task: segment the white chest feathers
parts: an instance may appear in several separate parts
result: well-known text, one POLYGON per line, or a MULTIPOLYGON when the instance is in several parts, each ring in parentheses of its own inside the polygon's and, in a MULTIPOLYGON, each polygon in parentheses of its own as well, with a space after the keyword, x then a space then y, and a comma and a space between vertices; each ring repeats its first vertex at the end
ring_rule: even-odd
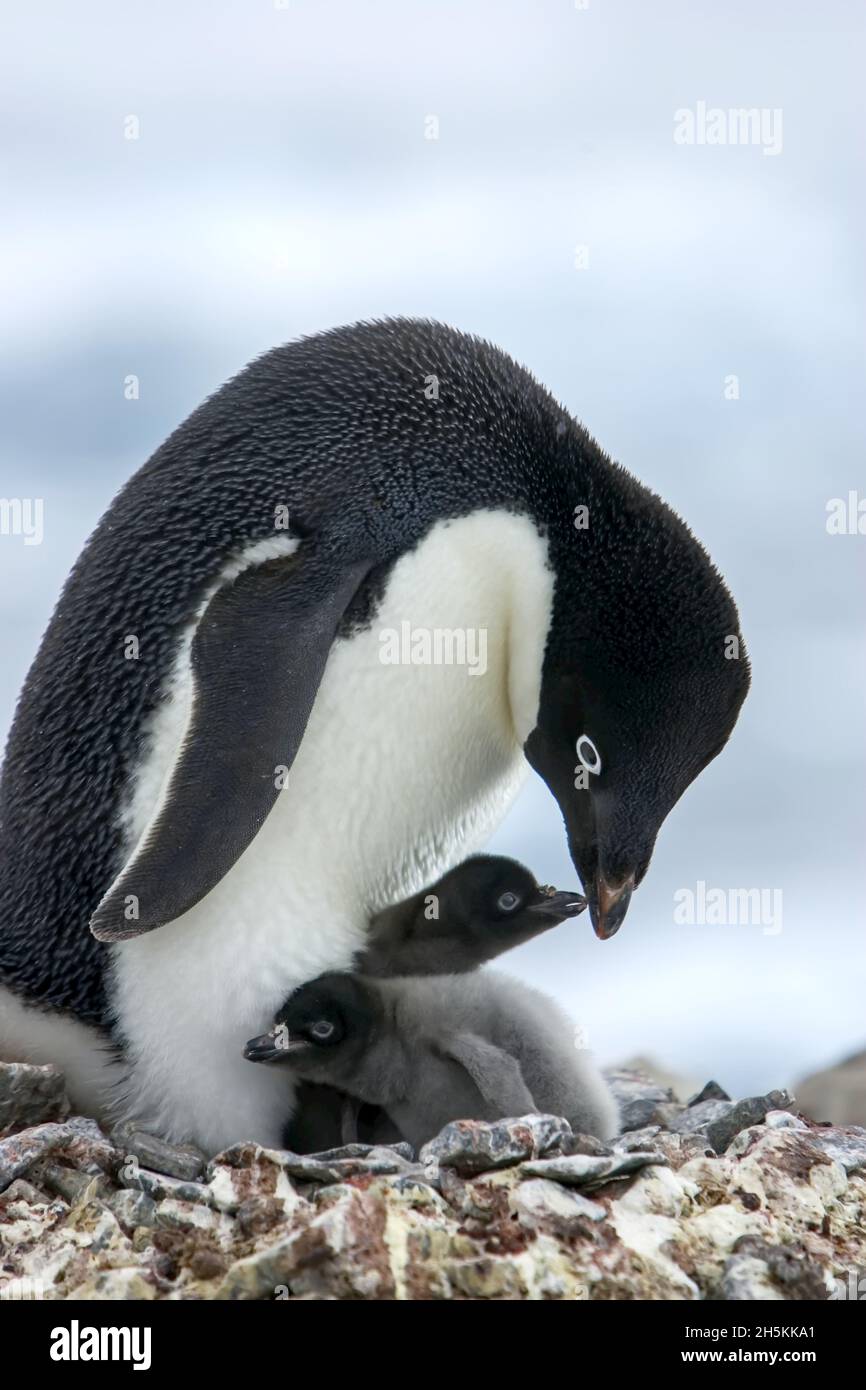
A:
MULTIPOLYGON (((517 792, 525 767, 521 746, 535 722, 553 589, 544 542, 528 519, 500 512, 481 512, 435 527, 418 547, 395 563, 371 626, 334 643, 301 747, 274 808, 254 841, 206 898, 172 924, 113 948, 113 997, 131 1059, 129 1109, 176 1136, 187 1134, 212 1147, 246 1137, 276 1143, 291 1103, 284 1078, 242 1060, 243 1041, 264 1028, 289 990, 320 972, 349 966, 372 911, 415 891, 484 843, 517 792)), ((188 634, 152 728, 124 815, 131 849, 145 833, 180 746, 189 711, 188 634)))

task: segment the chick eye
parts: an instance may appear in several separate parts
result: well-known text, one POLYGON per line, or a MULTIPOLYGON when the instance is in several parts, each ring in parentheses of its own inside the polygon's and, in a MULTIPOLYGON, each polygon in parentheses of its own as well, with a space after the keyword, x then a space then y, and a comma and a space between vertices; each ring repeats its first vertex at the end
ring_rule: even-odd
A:
POLYGON ((595 745, 588 735, 584 734, 579 737, 576 744, 576 753, 579 761, 583 768, 589 773, 596 775, 600 774, 602 767, 601 757, 595 745))
POLYGON ((497 906, 498 910, 506 913, 514 911, 519 905, 520 901, 518 895, 511 891, 507 891, 501 895, 497 901, 497 906))
POLYGON ((334 1024, 326 1020, 319 1020, 312 1025, 309 1030, 311 1037, 318 1041, 326 1041, 334 1034, 334 1024))

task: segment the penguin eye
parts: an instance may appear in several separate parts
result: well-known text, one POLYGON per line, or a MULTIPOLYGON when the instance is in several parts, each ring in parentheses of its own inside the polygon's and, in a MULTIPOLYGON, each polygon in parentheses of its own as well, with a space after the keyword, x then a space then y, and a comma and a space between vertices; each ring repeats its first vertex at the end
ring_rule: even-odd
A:
POLYGON ((595 745, 588 735, 584 734, 579 737, 576 744, 576 751, 578 759, 583 768, 589 773, 596 775, 601 774, 602 764, 600 755, 595 745))
POLYGON ((520 905, 520 899, 517 894, 511 891, 506 891, 497 899, 497 909, 502 912, 507 913, 513 912, 520 905))
POLYGON ((326 1042, 331 1038, 335 1030, 335 1025, 331 1022, 327 1020, 319 1020, 311 1025, 309 1032, 312 1039, 318 1042, 326 1042))

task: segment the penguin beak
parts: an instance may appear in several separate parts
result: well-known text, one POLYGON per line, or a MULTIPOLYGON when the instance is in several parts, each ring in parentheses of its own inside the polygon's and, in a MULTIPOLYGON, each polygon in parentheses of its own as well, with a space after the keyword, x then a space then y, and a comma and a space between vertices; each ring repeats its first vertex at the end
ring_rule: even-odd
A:
POLYGON ((256 1062, 273 1061, 284 1055, 285 1049, 278 1048, 273 1034, 264 1034, 247 1041, 244 1048, 244 1057, 248 1060, 256 1062))
POLYGON ((293 1052, 305 1047, 303 1040, 293 1041, 283 1030, 279 1037, 275 1031, 261 1035, 250 1040, 245 1045, 243 1055, 248 1060, 256 1062, 268 1062, 284 1060, 293 1052))
POLYGON ((583 885, 595 934, 602 940, 608 940, 618 931, 625 918, 633 890, 648 864, 654 837, 643 837, 640 852, 624 856, 618 851, 613 862, 639 866, 618 881, 610 882, 600 867, 606 861, 611 862, 610 847, 612 842, 618 846, 624 837, 611 835, 611 806, 602 811, 597 796, 583 792, 575 794, 572 771, 573 757, 564 754, 562 741, 548 737, 538 726, 523 745, 527 760, 545 782, 557 801, 563 816, 571 859, 583 885))
POLYGON ((557 891, 551 888, 541 887, 539 891, 539 898, 528 905, 526 911, 536 917, 557 924, 566 918, 577 916, 585 910, 588 904, 586 898, 574 891, 557 891))
POLYGON ((595 876, 590 892, 589 899, 590 918, 596 935, 600 940, 607 940, 616 934, 625 918, 635 884, 635 877, 633 873, 619 885, 613 886, 607 882, 600 870, 595 876))

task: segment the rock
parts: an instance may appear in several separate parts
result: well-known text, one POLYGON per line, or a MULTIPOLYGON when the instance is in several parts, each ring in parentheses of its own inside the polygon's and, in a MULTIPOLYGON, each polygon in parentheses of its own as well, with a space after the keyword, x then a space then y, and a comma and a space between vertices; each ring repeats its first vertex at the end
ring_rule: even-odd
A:
POLYGON ((402 1173, 411 1170, 412 1164, 405 1154, 413 1152, 409 1145, 391 1146, 352 1145, 314 1155, 299 1155, 287 1150, 267 1150, 255 1145, 240 1144, 218 1154, 208 1167, 211 1193, 217 1206, 226 1211, 235 1211, 248 1197, 277 1195, 290 1207, 299 1200, 294 1184, 333 1184, 352 1178, 402 1173))
POLYGON ((711 1100, 728 1101, 732 1099, 717 1082, 711 1080, 697 1093, 690 1098, 687 1103, 688 1107, 692 1107, 711 1100))
POLYGON ((276 1197, 266 1196, 250 1196, 241 1202, 237 1208, 236 1215, 239 1229, 246 1236, 253 1237, 266 1234, 284 1221, 286 1213, 284 1203, 276 1197))
POLYGON ((445 1126, 438 1136, 422 1147, 419 1155, 422 1165, 453 1168, 462 1173, 478 1173, 505 1167, 559 1148, 573 1136, 566 1120, 557 1117, 533 1114, 516 1119, 490 1123, 475 1120, 457 1121, 445 1126))
POLYGON ((156 1202, 170 1197, 182 1201, 211 1205, 213 1199, 213 1194, 209 1187, 203 1184, 182 1181, 140 1167, 137 1162, 132 1163, 126 1162, 119 1170, 118 1180, 125 1187, 144 1193, 156 1202))
POLYGON ((614 1152, 613 1147, 603 1142, 594 1136, 580 1133, 576 1134, 566 1134, 557 1146, 562 1155, 579 1154, 587 1154, 597 1156, 609 1156, 614 1152))
POLYGON ((398 1195, 414 1206, 442 1207, 441 1186, 441 1176, 419 1167, 410 1172, 391 1176, 384 1176, 379 1181, 380 1187, 398 1195))
POLYGON ((670 1128, 673 1132, 702 1134, 706 1135, 711 1124, 728 1116, 734 1108, 733 1102, 719 1099, 709 1099, 702 1101, 695 1101, 670 1121, 670 1128))
POLYGON ((0 1062, 0 1135, 48 1122, 66 1119, 70 1109, 62 1073, 52 1066, 36 1066, 23 1063, 0 1062))
POLYGON ((296 1181, 329 1184, 343 1181, 348 1178, 406 1173, 413 1166, 406 1158, 390 1147, 371 1148, 366 1155, 341 1158, 326 1161, 318 1156, 287 1155, 283 1170, 296 1181))
POLYGON ((39 1159, 78 1140, 83 1140, 85 1145, 96 1136, 102 1138, 99 1129, 93 1122, 76 1117, 63 1123, 46 1123, 26 1128, 0 1141, 0 1192, 17 1177, 21 1176, 39 1159))
POLYGON ((32 1166, 30 1173, 40 1184, 53 1194, 61 1197, 71 1204, 80 1200, 89 1189, 93 1189, 93 1195, 97 1195, 100 1189, 100 1178, 90 1172, 83 1172, 66 1164, 54 1162, 49 1159, 42 1159, 32 1166))
POLYGON ((668 1086, 663 1086, 641 1072, 627 1069, 608 1069, 605 1074, 620 1109, 621 1132, 625 1132, 656 1124, 666 1126, 672 1117, 683 1108, 675 1099, 673 1090, 668 1086))
MULTIPOLYGON (((701 1134, 688 1133, 684 1134, 660 1130, 650 1143, 636 1146, 638 1151, 652 1151, 661 1153, 672 1168, 679 1169, 686 1163, 697 1157, 711 1156, 714 1151, 709 1148, 705 1137, 701 1134)), ((627 1152, 634 1150, 628 1148, 627 1152)))
POLYGON ((866 1129, 854 1126, 810 1129, 809 1134, 810 1141, 831 1158, 841 1164, 848 1173, 862 1171, 866 1171, 866 1129))
POLYGON ((16 1202, 23 1202, 31 1205, 48 1204, 52 1201, 51 1196, 24 1179, 19 1178, 14 1180, 0 1197, 0 1213, 7 1208, 9 1204, 16 1202))
POLYGON ((553 1223, 558 1228, 578 1226, 581 1220, 594 1223, 605 1219, 607 1213, 605 1207, 586 1198, 579 1193, 554 1181, 544 1178, 537 1178, 519 1183, 513 1194, 512 1207, 522 1225, 537 1228, 553 1223))
POLYGON ((123 1229, 131 1234, 137 1227, 152 1227, 156 1225, 156 1203, 143 1191, 125 1189, 113 1194, 106 1203, 123 1229))
POLYGON ((156 1291, 152 1282, 137 1268, 119 1268, 99 1271, 84 1283, 79 1285, 65 1297, 71 1300, 93 1300, 97 1301, 118 1300, 149 1301, 156 1298, 156 1291))
POLYGON ((819 1268, 810 1263, 803 1247, 773 1245, 756 1236, 743 1236, 734 1244, 734 1252, 726 1262, 721 1281, 720 1298, 733 1301, 760 1300, 826 1300, 829 1296, 827 1285, 819 1268))
MULTIPOLYGON (((785 1091, 773 1091, 764 1096, 753 1097, 740 1101, 708 1123, 704 1131, 711 1146, 717 1153, 723 1153, 735 1136, 743 1130, 762 1121, 768 1112, 788 1108, 793 1104, 793 1097, 785 1091)), ((723 1104, 723 1102, 708 1102, 708 1104, 723 1104)))
POLYGON ((203 1175, 206 1164, 206 1156, 195 1146, 170 1144, 137 1128, 133 1123, 128 1122, 115 1128, 110 1135, 116 1147, 126 1156, 133 1155, 145 1169, 186 1181, 194 1181, 203 1175))
POLYGON ((785 1110, 769 1110, 764 1117, 763 1124, 769 1128, 782 1128, 804 1130, 810 1128, 800 1117, 785 1110))
POLYGON ((830 1122, 835 1125, 850 1126, 866 1126, 866 1050, 845 1058, 834 1066, 809 1075, 796 1083, 795 1092, 803 1112, 817 1122, 830 1122))
POLYGON ((385 1155, 393 1155, 411 1162, 415 1160, 415 1151, 409 1143, 401 1142, 389 1145, 375 1145, 355 1142, 335 1148, 306 1155, 294 1155, 326 1166, 346 1160, 365 1159, 385 1155))
POLYGON ((218 1251, 211 1248, 200 1248, 192 1254, 189 1264, 190 1271, 196 1279, 205 1280, 212 1280, 224 1277, 227 1271, 227 1264, 225 1259, 218 1251))
POLYGON ((570 1186, 597 1187, 617 1179, 625 1178, 650 1164, 666 1164, 666 1158, 659 1153, 645 1152, 621 1152, 608 1157, 598 1157, 586 1155, 576 1155, 539 1160, 524 1164, 522 1170, 524 1175, 544 1178, 570 1186))
POLYGON ((607 1143, 574 1133, 557 1117, 532 1115, 490 1124, 473 1121, 450 1124, 424 1148, 417 1163, 409 1146, 351 1145, 308 1157, 247 1142, 215 1156, 196 1180, 156 1171, 142 1162, 142 1153, 176 1169, 187 1157, 134 1129, 114 1131, 119 1147, 92 1122, 78 1117, 26 1126, 0 1142, 9 1182, 0 1197, 0 1283, 51 1300, 560 1300, 806 1300, 849 1288, 851 1272, 866 1267, 866 1131, 850 1126, 820 1126, 790 1112, 791 1098, 780 1091, 734 1104, 711 1085, 696 1091, 688 1108, 652 1079, 628 1073, 617 1081, 626 1104, 655 1118, 607 1143))
POLYGON ((233 1263, 215 1296, 228 1300, 273 1299, 303 1295, 370 1299, 394 1296, 394 1277, 385 1240, 385 1205, 375 1193, 346 1189, 345 1196, 308 1221, 304 1222, 286 1238, 233 1263))
POLYGON ((211 1201, 216 1208, 224 1212, 235 1213, 250 1197, 273 1197, 280 1201, 284 1212, 288 1213, 302 1201, 287 1172, 286 1163, 293 1161, 299 1157, 287 1151, 268 1150, 254 1143, 235 1145, 215 1156, 208 1165, 206 1173, 211 1201))
POLYGON ((217 1213, 209 1206, 197 1201, 180 1200, 172 1197, 159 1200, 154 1206, 154 1224, 159 1228, 168 1228, 186 1230, 191 1228, 202 1229, 211 1229, 216 1226, 218 1219, 217 1213))
POLYGON ((661 1127, 657 1125, 651 1125, 640 1129, 624 1133, 616 1138, 613 1142, 613 1148, 608 1150, 608 1152, 616 1151, 623 1152, 646 1150, 650 1148, 656 1138, 661 1132, 661 1127))

